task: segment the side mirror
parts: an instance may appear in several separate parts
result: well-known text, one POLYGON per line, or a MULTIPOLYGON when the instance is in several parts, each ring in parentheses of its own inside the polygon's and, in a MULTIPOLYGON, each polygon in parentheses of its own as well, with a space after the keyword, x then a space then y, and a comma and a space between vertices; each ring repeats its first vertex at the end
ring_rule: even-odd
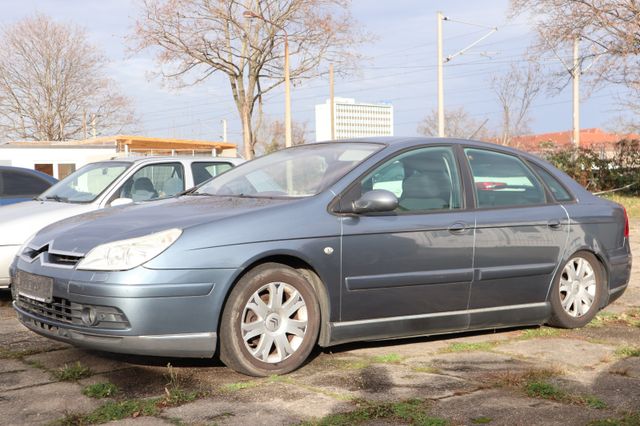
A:
POLYGON ((398 206, 399 202, 397 197, 390 191, 382 189, 378 189, 369 191, 364 194, 357 200, 353 202, 353 213, 365 213, 386 212, 395 210, 398 206))
POLYGON ((110 206, 113 207, 129 204, 133 202, 133 199, 129 198, 117 198, 110 203, 110 206))

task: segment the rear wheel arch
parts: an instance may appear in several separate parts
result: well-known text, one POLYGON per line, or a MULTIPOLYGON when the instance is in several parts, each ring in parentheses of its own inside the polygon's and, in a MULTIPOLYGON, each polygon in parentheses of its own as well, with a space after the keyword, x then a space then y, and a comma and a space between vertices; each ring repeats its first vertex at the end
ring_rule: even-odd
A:
MULTIPOLYGON (((575 250, 560 263, 552 282, 547 300, 551 303, 552 314, 547 323, 553 326, 557 326, 563 328, 569 328, 582 327, 592 319, 603 306, 606 306, 608 299, 608 272, 606 263, 599 254, 588 248, 582 248, 575 250), (596 292, 594 303, 591 310, 586 313, 582 319, 568 317, 560 305, 560 300, 557 293, 560 280, 564 272, 564 268, 572 261, 577 258, 582 258, 588 261, 592 266, 600 284, 596 286, 596 292)), ((579 311, 578 315, 583 315, 579 311)))

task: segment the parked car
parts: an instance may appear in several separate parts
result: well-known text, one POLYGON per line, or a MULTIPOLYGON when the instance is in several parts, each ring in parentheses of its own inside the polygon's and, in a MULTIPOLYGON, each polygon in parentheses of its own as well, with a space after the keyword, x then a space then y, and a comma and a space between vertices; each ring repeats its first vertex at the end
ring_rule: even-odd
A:
POLYGON ((592 195, 563 173, 535 156, 498 145, 465 140, 410 138, 373 139, 303 145, 283 150, 246 163, 178 198, 80 215, 45 228, 25 244, 12 266, 14 306, 23 325, 44 336, 97 350, 176 357, 212 357, 217 349, 225 365, 246 374, 260 376, 287 373, 302 365, 316 343, 323 347, 353 341, 383 339, 546 323, 567 328, 585 326, 598 311, 623 293, 630 278, 631 260, 626 211, 619 205, 592 195))
POLYGON ((57 182, 55 178, 42 172, 26 168, 6 166, 0 166, 0 206, 31 200, 57 182))
POLYGON ((89 164, 79 169, 44 192, 35 200, 0 208, 0 288, 10 286, 9 267, 19 248, 32 234, 46 226, 59 220, 82 213, 127 203, 154 200, 173 196, 227 170, 243 161, 237 158, 167 157, 131 158, 103 161, 89 164))

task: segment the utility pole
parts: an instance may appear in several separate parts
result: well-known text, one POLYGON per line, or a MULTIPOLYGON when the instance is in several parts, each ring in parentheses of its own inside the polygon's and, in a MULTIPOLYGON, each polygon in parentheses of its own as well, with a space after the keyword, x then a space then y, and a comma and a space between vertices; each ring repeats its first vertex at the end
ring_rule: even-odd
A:
POLYGON ((437 73, 438 97, 437 101, 438 107, 438 137, 444 137, 445 135, 444 103, 443 84, 443 51, 442 28, 442 22, 444 18, 442 12, 437 12, 437 73))
POLYGON ((92 132, 93 138, 96 138, 97 133, 96 128, 96 116, 94 112, 91 116, 91 120, 92 132))
POLYGON ((444 95, 443 70, 443 64, 450 61, 455 57, 463 54, 497 31, 498 27, 488 27, 484 25, 454 20, 447 17, 443 16, 442 12, 437 12, 437 62, 438 106, 438 137, 445 137, 444 95), (442 21, 449 21, 458 23, 487 29, 490 31, 466 47, 453 54, 443 58, 443 48, 442 25, 442 21))
POLYGON ((221 120, 223 132, 222 136, 222 140, 223 142, 227 142, 227 122, 226 118, 221 120))
POLYGON ((285 95, 285 147, 289 147, 293 146, 292 139, 291 105, 290 86, 290 73, 289 54, 288 33, 283 27, 282 29, 285 35, 284 38, 284 73, 285 95))
POLYGON ((334 88, 334 71, 333 64, 329 64, 329 74, 330 96, 330 139, 335 141, 335 112, 334 107, 335 109, 334 88))
POLYGON ((579 59, 579 38, 575 37, 573 44, 573 65, 571 73, 573 80, 573 134, 572 141, 575 148, 580 147, 580 97, 579 88, 581 69, 581 65, 579 59))

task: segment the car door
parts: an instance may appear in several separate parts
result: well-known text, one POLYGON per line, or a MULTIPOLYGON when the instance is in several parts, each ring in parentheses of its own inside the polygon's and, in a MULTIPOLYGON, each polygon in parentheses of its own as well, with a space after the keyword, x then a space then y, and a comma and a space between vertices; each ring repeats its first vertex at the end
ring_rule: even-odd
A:
POLYGON ((448 145, 415 149, 399 154, 385 162, 354 185, 345 198, 350 201, 371 189, 385 189, 394 193, 399 199, 399 207, 391 213, 351 215, 342 218, 342 259, 341 326, 361 326, 366 328, 357 331, 365 336, 381 338, 394 335, 409 335, 464 328, 467 324, 466 312, 472 274, 474 220, 473 212, 464 209, 462 182, 453 148, 448 145))
POLYGON ((548 289, 567 241, 568 233, 568 216, 563 207, 555 202, 533 171, 517 156, 485 149, 465 148, 464 152, 473 182, 477 210, 474 267, 474 279, 471 289, 469 308, 471 313, 471 326, 476 327, 508 321, 515 323, 529 323, 546 315, 547 307, 545 302, 548 289))

